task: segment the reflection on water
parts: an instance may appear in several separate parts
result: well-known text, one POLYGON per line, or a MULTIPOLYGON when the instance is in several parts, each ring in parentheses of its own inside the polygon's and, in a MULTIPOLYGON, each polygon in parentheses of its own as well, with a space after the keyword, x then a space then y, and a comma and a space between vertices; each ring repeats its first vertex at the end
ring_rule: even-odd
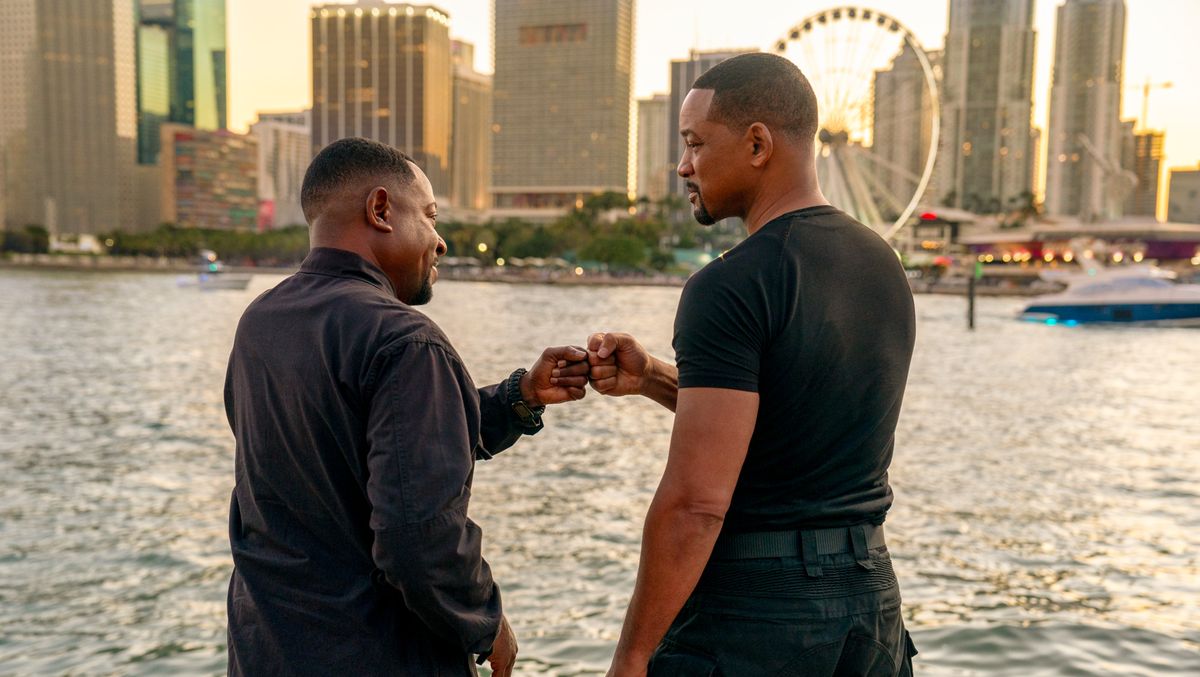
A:
MULTIPOLYGON (((920 297, 918 344, 891 477, 898 500, 887 524, 923 674, 1194 674, 1200 671, 1200 416, 1200 332, 1174 329, 1068 329, 1013 322, 1019 301, 982 298, 977 332, 966 331, 961 298, 920 297)), ((249 300, 280 278, 259 276, 245 293, 179 290, 168 276, 0 271, 0 560, 0 674, 219 674, 224 672, 224 595, 230 567, 224 522, 232 479, 232 444, 220 400, 224 366, 237 318, 249 300)), ((591 392, 585 402, 548 411, 547 429, 477 470, 473 509, 522 648, 519 674, 576 675, 604 672, 634 579, 641 522, 664 459, 671 423, 668 412, 640 400, 602 398, 591 392)), ((638 334, 655 353, 667 355, 678 290, 657 288, 563 288, 442 282, 428 311, 446 330, 480 383, 496 381, 531 361, 546 344, 579 343, 592 330, 619 329, 638 334)))

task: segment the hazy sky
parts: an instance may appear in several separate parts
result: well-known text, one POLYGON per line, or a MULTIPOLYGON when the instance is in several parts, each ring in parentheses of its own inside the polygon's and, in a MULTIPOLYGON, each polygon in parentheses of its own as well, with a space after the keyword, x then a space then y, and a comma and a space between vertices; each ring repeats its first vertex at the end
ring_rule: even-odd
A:
MULTIPOLYGON (((1200 161, 1200 75, 1196 31, 1200 23, 1200 0, 1127 0, 1126 54, 1123 117, 1137 117, 1141 109, 1141 83, 1146 79, 1173 82, 1174 87, 1151 92, 1149 126, 1166 129, 1167 167, 1196 166, 1200 161)), ((642 97, 669 90, 669 60, 686 57, 690 48, 711 49, 742 47, 770 48, 796 22, 823 9, 839 6, 836 2, 784 0, 637 0, 635 43, 635 96, 642 97)), ((311 0, 228 0, 229 11, 231 126, 242 131, 254 120, 257 111, 303 108, 311 105, 309 11, 311 0)), ((927 49, 941 48, 945 36, 947 0, 871 0, 862 6, 886 13, 908 26, 927 49)), ((450 13, 452 36, 476 43, 478 69, 491 72, 491 0, 441 0, 430 3, 450 13)), ((1034 123, 1045 130, 1049 100, 1049 72, 1052 59, 1057 0, 1036 0, 1035 12, 1037 39, 1034 123)))

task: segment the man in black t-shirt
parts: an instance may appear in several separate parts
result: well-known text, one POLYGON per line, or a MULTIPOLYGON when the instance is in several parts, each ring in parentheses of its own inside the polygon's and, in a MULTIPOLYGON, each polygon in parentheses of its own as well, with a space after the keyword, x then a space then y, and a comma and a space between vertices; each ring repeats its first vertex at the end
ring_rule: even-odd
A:
POLYGON ((680 128, 686 147, 678 168, 700 224, 736 215, 745 221, 749 237, 693 276, 683 291, 675 323, 675 366, 652 357, 628 334, 596 334, 589 339, 592 384, 609 395, 642 394, 677 412, 667 465, 646 520, 638 577, 610 675, 908 675, 915 650, 902 623, 899 590, 883 538, 882 523, 893 498, 886 478, 914 341, 914 303, 903 271, 892 249, 874 232, 827 203, 817 182, 813 148, 817 117, 815 97, 805 77, 786 58, 749 53, 722 62, 695 81, 680 110, 680 128))

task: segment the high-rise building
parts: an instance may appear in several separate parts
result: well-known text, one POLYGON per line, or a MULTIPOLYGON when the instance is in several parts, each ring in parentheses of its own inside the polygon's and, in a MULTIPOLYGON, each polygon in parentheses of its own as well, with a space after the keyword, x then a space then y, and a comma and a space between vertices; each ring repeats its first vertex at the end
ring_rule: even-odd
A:
POLYGON ((297 112, 260 113, 257 122, 250 127, 250 134, 257 141, 257 177, 258 227, 263 230, 307 223, 301 208, 301 190, 304 176, 312 157, 311 126, 308 110, 297 112))
POLYGON ((89 3, 70 0, 1 0, 0 5, 0 196, 3 226, 16 229, 32 224, 44 225, 53 234, 95 233, 132 227, 135 219, 134 167, 137 131, 133 0, 97 0, 89 3))
POLYGON ((474 45, 461 41, 452 41, 452 52, 454 64, 452 158, 450 167, 452 179, 450 198, 452 207, 477 213, 488 210, 491 204, 489 187, 491 175, 492 107, 492 81, 490 76, 474 71, 474 45))
POLYGON ((161 125, 160 161, 162 182, 162 221, 185 227, 243 230, 256 229, 258 215, 257 142, 255 137, 221 130, 207 131, 173 123, 161 125))
POLYGON ((1136 179, 1136 185, 1132 186, 1126 199, 1123 210, 1124 215, 1156 217, 1161 181, 1161 165, 1164 154, 1164 133, 1160 131, 1144 130, 1137 130, 1133 120, 1121 122, 1121 167, 1132 174, 1136 179))
POLYGON ((638 100, 637 155, 637 195, 655 201, 662 199, 667 194, 668 178, 674 174, 677 160, 671 158, 668 149, 669 110, 670 100, 669 95, 659 94, 649 98, 638 100))
POLYGON ((409 154, 427 175, 439 200, 451 193, 450 164, 453 83, 448 14, 432 5, 390 4, 380 0, 364 0, 354 5, 336 4, 316 5, 311 12, 313 99, 313 153, 340 138, 363 137, 389 144, 409 154))
MULTIPOLYGON (((757 50, 736 49, 732 50, 698 51, 691 50, 687 59, 675 60, 670 61, 670 78, 671 86, 668 116, 668 157, 674 162, 681 160, 683 147, 679 129, 678 115, 683 101, 696 79, 717 64, 731 57, 757 50)), ((667 178, 667 192, 679 196, 687 195, 683 180, 674 172, 670 172, 667 178)))
POLYGON ((1124 202, 1114 190, 1123 179, 1118 176, 1121 170, 1120 112, 1125 28, 1125 5, 1123 0, 1067 0, 1057 10, 1055 52, 1051 81, 1046 197, 1046 211, 1054 215, 1077 216, 1086 222, 1119 217, 1124 202))
POLYGON ((1200 224, 1200 166, 1194 169, 1175 168, 1170 171, 1168 198, 1168 221, 1175 223, 1193 223, 1200 224))
POLYGON ((1033 0, 950 0, 948 29, 944 52, 938 187, 936 201, 950 206, 982 211, 1005 210, 1034 190, 1032 178, 1033 155, 1031 127, 1035 37, 1033 26, 1033 0))
POLYGON ((634 0, 495 0, 495 63, 493 111, 493 204, 500 215, 554 214, 579 204, 589 194, 610 191, 626 193, 629 189, 634 0))
MULTIPOLYGON (((887 192, 880 204, 895 218, 912 197, 930 155, 933 129, 933 99, 925 78, 925 73, 915 52, 906 44, 892 61, 888 69, 877 71, 874 76, 872 142, 870 157, 878 159, 869 169, 874 171, 877 187, 887 192)), ((941 59, 941 51, 928 53, 931 65, 936 66, 941 59)), ((934 188, 926 193, 935 200, 940 197, 934 188)))
POLYGON ((204 130, 221 130, 227 127, 228 119, 226 0, 139 0, 137 36, 138 52, 138 104, 139 128, 138 159, 143 165, 157 162, 160 125, 165 122, 184 124, 204 130))

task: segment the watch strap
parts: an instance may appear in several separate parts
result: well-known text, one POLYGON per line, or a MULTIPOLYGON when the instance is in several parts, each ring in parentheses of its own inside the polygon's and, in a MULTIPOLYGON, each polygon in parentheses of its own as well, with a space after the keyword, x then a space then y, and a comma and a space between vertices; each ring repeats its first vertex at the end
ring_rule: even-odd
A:
POLYGON ((543 425, 541 414, 546 410, 544 406, 535 407, 525 402, 521 395, 520 386, 521 379, 528 371, 523 368, 518 368, 509 377, 506 382, 505 390, 508 406, 526 434, 532 434, 542 429, 543 425))

